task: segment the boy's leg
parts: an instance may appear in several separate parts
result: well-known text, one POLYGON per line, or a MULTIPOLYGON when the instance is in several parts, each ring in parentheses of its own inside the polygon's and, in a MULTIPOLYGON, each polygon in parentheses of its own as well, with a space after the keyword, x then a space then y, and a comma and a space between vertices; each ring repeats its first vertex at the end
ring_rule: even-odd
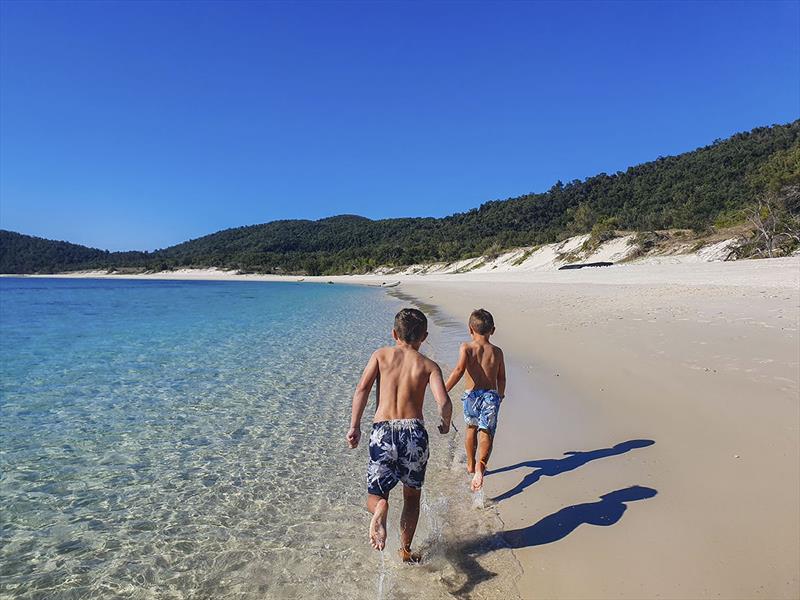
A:
POLYGON ((378 550, 384 550, 386 539, 386 523, 389 507, 388 500, 389 499, 369 493, 367 501, 367 508, 373 515, 370 523, 369 534, 370 542, 373 547, 378 550))
POLYGON ((467 426, 465 434, 465 445, 467 465, 467 469, 468 473, 473 474, 475 470, 476 453, 478 442, 478 430, 476 426, 467 426))
POLYGON ((403 489, 404 503, 400 523, 400 530, 401 544, 400 555, 404 562, 419 562, 419 556, 411 553, 411 545, 415 532, 419 518, 420 508, 421 490, 404 485, 403 489))
POLYGON ((492 450, 493 442, 493 436, 485 430, 481 429, 478 433, 478 461, 475 467, 475 473, 472 482, 471 487, 473 491, 477 491, 482 487, 483 483, 484 474, 487 467, 488 460, 492 450))

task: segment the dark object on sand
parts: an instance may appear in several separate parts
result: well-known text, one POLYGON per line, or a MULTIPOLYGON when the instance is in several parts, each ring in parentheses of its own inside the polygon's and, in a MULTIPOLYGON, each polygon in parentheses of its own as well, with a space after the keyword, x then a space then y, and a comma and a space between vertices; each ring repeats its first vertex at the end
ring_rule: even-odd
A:
POLYGON ((615 263, 611 262, 595 262, 591 263, 575 264, 564 265, 557 270, 562 270, 579 269, 587 267, 602 267, 611 266, 615 263))

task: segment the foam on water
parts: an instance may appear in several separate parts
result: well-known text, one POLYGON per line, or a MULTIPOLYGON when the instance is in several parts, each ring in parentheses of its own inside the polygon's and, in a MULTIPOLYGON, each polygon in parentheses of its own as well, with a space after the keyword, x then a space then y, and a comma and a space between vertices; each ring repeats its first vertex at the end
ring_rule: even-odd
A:
MULTIPOLYGON (((347 451, 344 438, 353 388, 372 349, 390 341, 391 318, 400 304, 380 291, 355 287, 256 283, 0 279, 0 501, 3 507, 0 534, 0 596, 20 598, 317 598, 333 596, 351 598, 425 598, 513 596, 514 560, 495 535, 497 523, 491 511, 472 511, 457 435, 442 436, 429 424, 432 456, 423 494, 424 506, 415 543, 425 554, 425 563, 410 567, 398 561, 400 490, 391 494, 387 553, 375 553, 367 543, 368 514, 364 507, 367 448, 347 451)), ((452 348, 445 328, 432 325, 431 342, 422 350, 444 360, 452 348)), ((436 423, 434 403, 428 400, 427 423, 436 423)))
POLYGON ((385 554, 385 550, 380 550, 380 563, 378 584, 376 596, 377 600, 382 600, 384 597, 384 588, 386 577, 386 569, 385 554))

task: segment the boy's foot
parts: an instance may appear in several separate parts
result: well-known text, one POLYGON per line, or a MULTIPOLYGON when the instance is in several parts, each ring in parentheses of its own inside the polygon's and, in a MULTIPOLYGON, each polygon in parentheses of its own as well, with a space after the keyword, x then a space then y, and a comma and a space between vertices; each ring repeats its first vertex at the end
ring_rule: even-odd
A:
POLYGON ((386 522, 388 511, 388 501, 382 498, 377 505, 370 524, 369 534, 371 546, 375 549, 381 551, 384 549, 386 540, 386 522))
POLYGON ((482 488, 483 482, 483 469, 479 468, 475 470, 475 472, 471 484, 471 491, 476 492, 482 488))
POLYGON ((412 553, 410 549, 400 548, 398 552, 403 562, 408 563, 417 563, 421 562, 421 555, 418 553, 412 553))

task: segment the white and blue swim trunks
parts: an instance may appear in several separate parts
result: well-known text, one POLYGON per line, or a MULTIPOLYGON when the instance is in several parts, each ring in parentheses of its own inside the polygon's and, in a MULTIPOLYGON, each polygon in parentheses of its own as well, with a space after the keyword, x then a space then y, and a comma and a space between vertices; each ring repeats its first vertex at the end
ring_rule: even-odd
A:
POLYGON ((369 442, 370 459, 367 471, 368 493, 376 496, 387 497, 390 491, 400 482, 412 488, 420 489, 424 482, 427 463, 429 457, 428 434, 421 419, 398 419, 378 422, 374 423, 369 442))
POLYGON ((467 426, 476 427, 480 430, 484 430, 492 436, 494 436, 497 426, 497 422, 501 401, 499 394, 494 390, 487 390, 476 389, 466 391, 462 397, 464 417, 465 422, 467 426))

